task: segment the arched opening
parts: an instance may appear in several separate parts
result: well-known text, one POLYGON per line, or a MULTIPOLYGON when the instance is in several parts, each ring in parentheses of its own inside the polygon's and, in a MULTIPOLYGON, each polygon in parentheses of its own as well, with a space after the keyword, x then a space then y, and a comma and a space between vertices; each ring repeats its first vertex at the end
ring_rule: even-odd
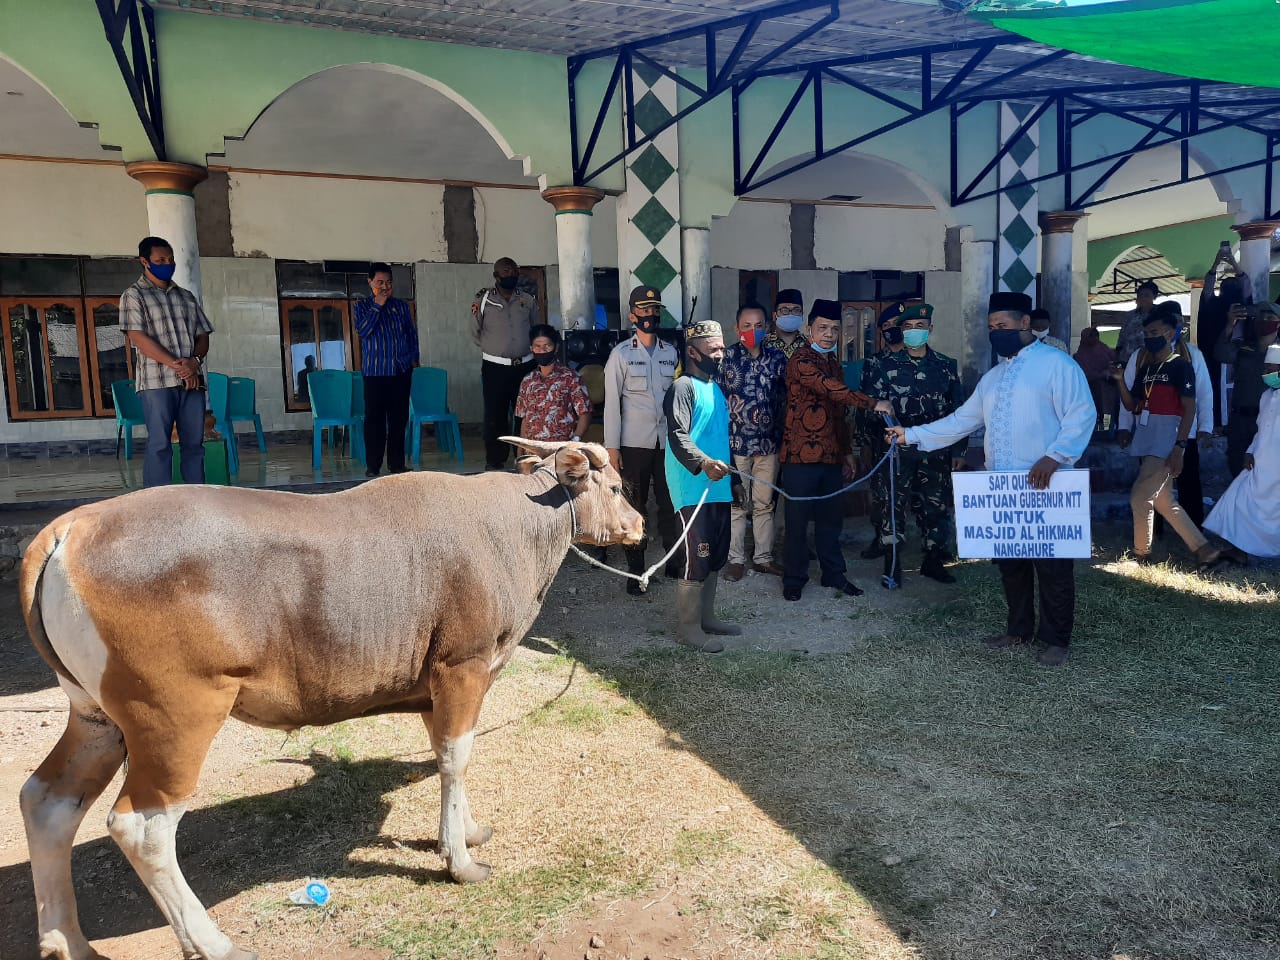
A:
MULTIPOLYGON (((1090 240, 1166 227, 1174 223, 1187 223, 1227 215, 1235 198, 1225 178, 1216 176, 1183 184, 1174 184, 1180 175, 1182 164, 1180 146, 1172 144, 1137 153, 1110 177, 1093 198, 1100 202, 1091 207, 1088 227, 1090 240)), ((1194 178, 1213 171, 1212 161, 1196 150, 1189 149, 1188 174, 1194 178)), ((1078 176, 1077 185, 1088 176, 1089 171, 1078 176)))
POLYGON ((307 77, 279 95, 258 116, 241 138, 227 138, 222 161, 234 168, 322 173, 388 178, 448 180, 495 183, 534 183, 506 141, 484 115, 446 86, 420 74, 387 64, 366 63, 333 67, 307 77))
POLYGON ((0 96, 4 109, 0 111, 0 143, 4 144, 3 153, 19 156, 101 160, 118 159, 118 153, 100 143, 96 126, 79 123, 55 96, 34 76, 12 61, 0 54, 0 96))

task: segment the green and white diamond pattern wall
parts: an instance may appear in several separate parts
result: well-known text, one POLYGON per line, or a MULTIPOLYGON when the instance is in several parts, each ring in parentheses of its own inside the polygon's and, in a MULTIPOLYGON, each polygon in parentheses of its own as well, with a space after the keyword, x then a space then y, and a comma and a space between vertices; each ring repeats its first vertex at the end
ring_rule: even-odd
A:
MULTIPOLYGON (((1039 265, 1038 195, 1034 184, 1028 181, 1039 174, 1039 126, 1033 123, 1028 131, 1017 138, 1000 162, 998 177, 1002 191, 999 195, 998 206, 999 241, 997 269, 999 290, 1035 295, 1035 281, 1039 265)), ((999 134, 1002 147, 1016 134, 1032 107, 1002 103, 1000 111, 999 134)))
MULTIPOLYGON (((680 203, 677 125, 671 125, 652 141, 629 155, 625 161, 626 191, 618 200, 619 264, 622 276, 621 293, 625 317, 627 295, 632 287, 642 284, 661 290, 664 326, 680 326, 683 322, 683 296, 679 269, 681 254, 679 219, 680 203)), ((638 134, 648 135, 670 119, 677 110, 676 82, 643 64, 632 69, 634 120, 638 134)))

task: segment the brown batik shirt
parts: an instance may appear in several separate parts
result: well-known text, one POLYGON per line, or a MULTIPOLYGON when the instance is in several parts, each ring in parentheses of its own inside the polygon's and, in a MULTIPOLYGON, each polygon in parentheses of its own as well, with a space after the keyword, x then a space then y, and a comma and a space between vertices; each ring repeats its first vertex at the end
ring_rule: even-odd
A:
POLYGON ((821 354, 806 345, 789 360, 786 368, 787 406, 781 457, 782 463, 801 464, 838 464, 851 450, 846 413, 848 408, 872 409, 876 401, 862 393, 852 390, 845 384, 841 365, 834 354, 821 354))

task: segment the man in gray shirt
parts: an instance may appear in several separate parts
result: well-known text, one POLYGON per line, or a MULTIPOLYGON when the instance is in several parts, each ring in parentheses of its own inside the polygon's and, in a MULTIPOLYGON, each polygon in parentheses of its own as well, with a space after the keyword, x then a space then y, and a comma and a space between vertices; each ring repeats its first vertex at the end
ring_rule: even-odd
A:
MULTIPOLYGON (((629 319, 636 328, 632 336, 615 346, 605 366, 605 399, 604 422, 605 444, 612 464, 621 476, 628 501, 644 517, 651 486, 658 502, 658 525, 664 548, 669 549, 676 542, 677 526, 665 476, 664 445, 667 428, 663 407, 664 398, 675 377, 680 362, 676 349, 656 336, 661 322, 661 301, 657 289, 639 285, 629 294, 629 319)), ((629 570, 633 573, 644 572, 647 537, 640 546, 625 548, 629 570)), ((638 581, 627 579, 627 592, 635 595, 643 593, 638 581)), ((677 569, 678 554, 668 564, 669 572, 677 569)))
POLYGON ((486 470, 504 470, 510 447, 497 438, 506 435, 519 435, 519 422, 513 422, 513 411, 523 379, 532 369, 532 355, 529 349, 531 328, 541 322, 537 301, 532 295, 517 289, 520 269, 513 259, 501 258, 494 265, 495 286, 477 291, 471 310, 473 341, 482 353, 481 379, 484 408, 483 438, 485 446, 486 470))

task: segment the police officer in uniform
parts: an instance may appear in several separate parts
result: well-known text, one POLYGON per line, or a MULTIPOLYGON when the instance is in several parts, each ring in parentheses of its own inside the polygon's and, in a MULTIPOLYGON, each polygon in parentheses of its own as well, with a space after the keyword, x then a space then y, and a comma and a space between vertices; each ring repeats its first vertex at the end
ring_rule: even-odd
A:
MULTIPOLYGON (((955 583, 955 578, 945 568, 947 546, 952 519, 951 469, 962 467, 967 437, 953 445, 951 449, 927 453, 908 447, 901 448, 893 509, 896 516, 898 547, 895 565, 887 471, 878 471, 873 482, 877 496, 886 505, 880 519, 880 541, 885 552, 884 574, 901 583, 901 545, 905 538, 906 508, 908 500, 922 533, 924 552, 920 573, 942 583, 955 583)), ((914 426, 932 422, 950 414, 964 402, 963 390, 955 360, 927 346, 932 327, 933 307, 926 303, 904 308, 899 320, 904 349, 882 356, 866 392, 877 399, 890 401, 902 426, 914 426)))
POLYGON ((485 447, 486 470, 504 470, 510 446, 498 439, 503 435, 519 435, 519 421, 513 422, 513 411, 523 379, 533 368, 533 357, 529 348, 531 327, 542 323, 537 302, 532 295, 516 289, 519 281, 519 268, 513 259, 503 257, 494 263, 494 286, 477 291, 471 310, 473 341, 482 353, 481 379, 484 409, 483 439, 485 447))
MULTIPOLYGON (((658 528, 665 551, 676 543, 678 531, 666 479, 664 456, 667 428, 663 405, 667 392, 678 373, 679 357, 675 348, 658 337, 662 306, 659 292, 653 287, 637 286, 629 296, 629 318, 635 329, 631 338, 616 345, 605 366, 605 399, 604 422, 605 444, 613 466, 623 478, 624 491, 633 508, 645 517, 651 486, 658 502, 658 528)), ((648 536, 639 546, 625 548, 629 572, 643 573, 648 536)), ((667 575, 679 577, 684 560, 678 553, 667 565, 667 575)), ((637 580, 627 579, 626 591, 634 596, 644 592, 637 580)))
MULTIPOLYGON (((866 358, 862 367, 859 390, 869 394, 871 386, 877 378, 879 365, 884 361, 895 356, 903 350, 903 338, 899 323, 907 305, 899 300, 882 311, 877 323, 883 345, 880 351, 866 358)), ((868 468, 880 460, 888 450, 884 438, 884 424, 880 415, 864 410, 854 410, 855 437, 861 449, 869 453, 870 461, 863 464, 868 468)), ((872 541, 860 554, 865 559, 873 559, 886 555, 881 538, 881 524, 885 514, 887 499, 887 487, 882 497, 880 490, 873 484, 871 491, 871 499, 869 519, 872 530, 872 541)))

